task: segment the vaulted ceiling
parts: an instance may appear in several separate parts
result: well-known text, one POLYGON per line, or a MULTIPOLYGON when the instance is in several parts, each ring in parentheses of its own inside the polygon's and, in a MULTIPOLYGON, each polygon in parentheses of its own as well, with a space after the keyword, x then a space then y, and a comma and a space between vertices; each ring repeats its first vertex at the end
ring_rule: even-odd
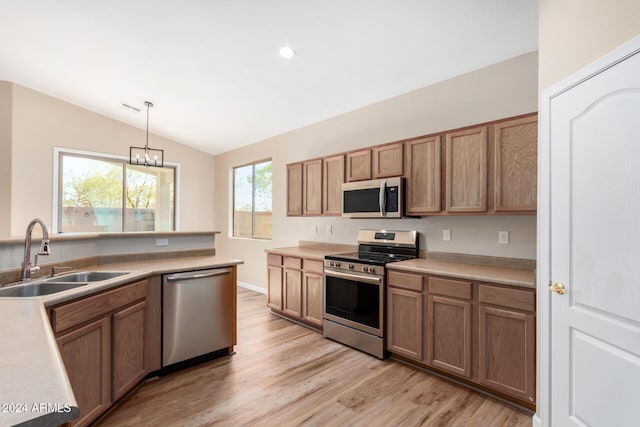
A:
POLYGON ((155 104, 150 114, 150 131, 213 154, 246 145, 456 76, 537 49, 538 0, 277 0, 271 1, 249 0, 120 0, 98 1, 70 0, 0 0, 0 80, 11 81, 144 129, 146 120, 144 100, 155 104), (298 54, 292 59, 284 59, 277 54, 281 46, 291 46, 298 54), (139 114, 122 103, 142 110, 139 114))

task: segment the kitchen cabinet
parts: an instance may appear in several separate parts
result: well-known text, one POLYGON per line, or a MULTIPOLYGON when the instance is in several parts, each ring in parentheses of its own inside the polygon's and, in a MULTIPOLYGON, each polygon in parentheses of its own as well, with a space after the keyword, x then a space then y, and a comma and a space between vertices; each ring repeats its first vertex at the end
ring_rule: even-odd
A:
POLYGON ((312 259, 268 253, 267 268, 267 304, 273 313, 284 316, 317 329, 323 330, 324 299, 324 286, 323 261, 312 259))
POLYGON ((112 401, 111 397, 110 364, 111 344, 110 339, 111 335, 109 318, 104 317, 56 338, 60 353, 80 411, 80 417, 73 421, 70 425, 85 426, 94 420, 110 406, 112 401))
POLYGON ((389 271, 388 276, 387 299, 387 350, 420 361, 423 357, 423 320, 424 292, 423 276, 393 271, 389 271))
POLYGON ((532 291, 485 285, 479 285, 479 341, 478 348, 479 370, 479 382, 483 385, 531 403, 535 402, 535 359, 536 355, 535 342, 535 293, 532 291))
POLYGON ((468 378, 472 377, 472 332, 471 328, 472 320, 472 282, 433 277, 429 277, 429 287, 427 312, 428 324, 426 333, 427 347, 426 363, 443 370, 468 378))
POLYGON ((323 159, 323 193, 322 200, 323 206, 322 211, 323 215, 341 215, 342 211, 342 185, 345 180, 345 158, 343 154, 339 155, 327 157, 323 159))
POLYGON ((303 215, 322 215, 322 159, 316 159, 303 162, 303 194, 302 198, 303 202, 303 215))
POLYGON ((302 279, 301 260, 300 258, 284 257, 283 293, 283 312, 289 315, 298 318, 302 317, 302 279))
POLYGON ((406 141, 407 164, 406 171, 407 176, 406 187, 406 215, 420 215, 433 213, 441 211, 441 137, 437 135, 406 141))
POLYGON ((303 163, 287 164, 287 216, 301 216, 303 212, 303 163))
POLYGON ((282 288, 283 270, 282 264, 283 256, 272 254, 267 254, 267 306, 276 310, 282 310, 282 298, 283 292, 282 288))
POLYGON ((373 174, 375 179, 378 179, 390 177, 402 176, 403 172, 403 142, 397 142, 396 143, 381 145, 373 147, 373 174))
POLYGON ((487 210, 487 162, 488 158, 487 135, 487 126, 482 126, 446 134, 446 212, 483 212, 487 210))
POLYGON ((373 179, 372 178, 372 149, 365 149, 347 153, 345 156, 346 160, 346 181, 349 182, 373 179))
POLYGON ((302 315, 303 320, 321 329, 323 324, 324 300, 324 286, 323 265, 323 261, 310 260, 304 259, 304 270, 302 294, 303 298, 302 315))
POLYGON ((535 404, 535 290, 513 286, 476 282, 469 280, 396 270, 389 267, 387 293, 387 350, 422 367, 469 381, 488 390, 530 405, 535 404))
POLYGON ((55 306, 51 310, 51 322, 65 367, 80 409, 80 418, 71 424, 76 425, 88 425, 111 405, 139 382, 147 372, 145 368, 145 344, 148 331, 148 310, 149 280, 144 280, 55 306))
POLYGON ((537 128, 537 115, 499 122, 494 127, 494 206, 496 212, 535 212, 537 203, 537 141, 538 137, 537 128))

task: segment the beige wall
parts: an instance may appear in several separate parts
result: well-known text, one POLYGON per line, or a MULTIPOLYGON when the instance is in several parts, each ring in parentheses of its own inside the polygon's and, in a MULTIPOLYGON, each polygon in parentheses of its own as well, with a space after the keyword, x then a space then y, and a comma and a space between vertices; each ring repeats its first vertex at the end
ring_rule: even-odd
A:
POLYGON ((383 228, 416 229, 422 233, 421 248, 425 250, 535 259, 536 218, 532 215, 522 216, 490 216, 439 217, 393 220, 361 220, 326 217, 300 218, 286 217, 285 165, 289 163, 373 145, 536 111, 538 90, 537 51, 528 54, 312 125, 236 150, 216 156, 216 206, 215 211, 216 229, 223 231, 216 241, 217 253, 246 260, 239 268, 239 280, 260 287, 265 287, 266 264, 265 249, 273 247, 294 246, 302 239, 351 244, 356 242, 357 230, 361 228, 383 228), (269 241, 230 238, 231 173, 233 167, 264 158, 273 158, 273 239, 269 241), (510 230, 511 245, 498 245, 498 230, 510 230), (442 231, 445 227, 452 230, 452 241, 442 242, 442 231), (330 236, 326 234, 326 225, 331 225, 334 233, 330 236), (312 226, 318 227, 318 234, 309 233, 312 226))
MULTIPOLYGON (((11 208, 10 235, 22 235, 29 221, 38 216, 51 226, 53 206, 52 194, 53 166, 53 147, 61 147, 128 156, 130 145, 142 145, 145 139, 145 131, 21 86, 13 84, 12 124, 10 192, 9 201, 11 208)), ((181 163, 179 195, 180 229, 184 231, 193 230, 213 230, 214 196, 212 189, 214 174, 213 156, 158 136, 150 135, 150 146, 165 149, 165 161, 181 163)), ((1 202, 6 203, 7 196, 3 192, 1 202)), ((7 181, 3 176, 2 185, 6 185, 7 181)))
POLYGON ((12 84, 0 81, 0 236, 6 235, 10 235, 11 219, 11 207, 9 202, 11 194, 11 116, 11 102, 12 84))
POLYGON ((627 41, 640 34, 640 0, 615 0, 611 1, 593 0, 539 0, 539 86, 542 91, 627 41))

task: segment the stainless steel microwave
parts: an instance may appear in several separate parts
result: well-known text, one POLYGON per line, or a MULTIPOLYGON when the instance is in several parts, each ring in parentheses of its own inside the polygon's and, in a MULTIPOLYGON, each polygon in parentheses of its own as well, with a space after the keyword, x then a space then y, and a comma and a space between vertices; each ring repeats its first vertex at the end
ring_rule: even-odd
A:
POLYGON ((354 218, 401 218, 403 214, 403 181, 401 177, 373 180, 344 183, 342 185, 342 216, 354 218))

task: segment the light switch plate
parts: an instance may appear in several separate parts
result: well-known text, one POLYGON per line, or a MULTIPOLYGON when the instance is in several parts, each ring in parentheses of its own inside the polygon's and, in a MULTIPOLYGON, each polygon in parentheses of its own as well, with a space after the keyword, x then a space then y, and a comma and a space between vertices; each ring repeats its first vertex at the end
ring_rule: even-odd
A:
POLYGON ((443 240, 446 241, 450 241, 451 239, 451 230, 449 229, 444 229, 443 232, 443 240))
POLYGON ((332 225, 327 225, 326 228, 326 234, 329 236, 333 235, 332 234, 332 225))
POLYGON ((499 244, 509 244, 509 232, 507 231, 499 231, 499 244))
POLYGON ((168 246, 169 244, 169 240, 167 239, 156 239, 155 244, 155 246, 159 247, 164 246, 168 246))
POLYGON ((317 231, 317 226, 313 225, 315 226, 311 226, 310 231, 311 234, 317 234, 318 230, 317 231))

